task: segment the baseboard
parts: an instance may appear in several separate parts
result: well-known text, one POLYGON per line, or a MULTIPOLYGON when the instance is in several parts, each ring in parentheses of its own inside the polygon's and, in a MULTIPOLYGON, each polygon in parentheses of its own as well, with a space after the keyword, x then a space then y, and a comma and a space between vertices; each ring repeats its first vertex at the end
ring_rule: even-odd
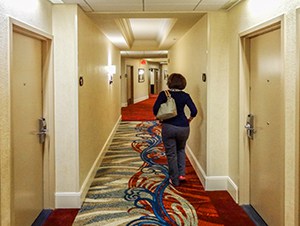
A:
POLYGON ((208 191, 214 191, 223 190, 227 190, 227 176, 206 176, 206 185, 205 189, 208 191))
POLYGON ((233 199, 234 199, 236 203, 239 203, 239 200, 238 187, 230 177, 228 177, 227 180, 227 190, 233 199))
MULTIPOLYGON (((137 102, 145 101, 143 100, 149 99, 149 95, 145 96, 140 98, 134 99, 134 104, 139 103, 137 102)), ((121 107, 127 107, 128 105, 127 101, 126 103, 121 103, 121 107)))
POLYGON ((187 144, 186 149, 186 153, 188 158, 196 173, 201 182, 205 189, 206 185, 206 175, 204 171, 194 155, 189 146, 187 144))
POLYGON ((59 192, 55 193, 56 204, 56 208, 80 208, 83 201, 88 191, 96 173, 97 169, 97 168, 100 164, 104 156, 108 146, 121 120, 121 116, 120 116, 115 125, 109 136, 98 155, 91 168, 88 174, 81 187, 80 192, 59 192))
POLYGON ((80 208, 82 203, 80 198, 81 194, 80 192, 56 192, 55 195, 55 204, 56 208, 80 208))
POLYGON ((142 101, 145 100, 149 99, 149 95, 146 95, 146 96, 135 99, 134 98, 134 103, 137 103, 142 101))
POLYGON ((208 191, 212 191, 225 190, 229 193, 234 200, 238 203, 238 188, 237 186, 229 176, 207 176, 206 179, 206 185, 205 189, 208 191))
POLYGON ((200 180, 206 191, 213 191, 224 190, 228 191, 228 192, 237 203, 238 201, 238 188, 237 186, 229 176, 207 176, 205 172, 197 160, 195 156, 189 146, 186 147, 186 152, 189 159, 197 175, 200 180))

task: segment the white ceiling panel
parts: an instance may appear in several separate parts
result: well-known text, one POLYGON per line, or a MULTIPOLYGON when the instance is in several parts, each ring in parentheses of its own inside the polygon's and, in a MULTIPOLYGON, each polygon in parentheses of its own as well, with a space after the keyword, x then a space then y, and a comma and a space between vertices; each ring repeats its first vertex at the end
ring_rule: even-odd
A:
POLYGON ((143 7, 142 0, 86 0, 92 9, 96 12, 116 12, 135 11, 143 11, 143 7))
POLYGON ((190 5, 192 5, 190 4, 195 5, 202 1, 200 0, 144 0, 145 4, 163 4, 161 3, 169 5, 174 4, 179 4, 183 5, 187 4, 190 5))
POLYGON ((162 31, 157 28, 165 27, 165 24, 169 22, 170 19, 152 18, 144 18, 140 19, 136 18, 134 19, 129 19, 134 37, 136 39, 146 40, 149 39, 157 39, 161 34, 159 33, 162 31))
POLYGON ((121 55, 125 57, 140 58, 142 58, 146 56, 150 58, 167 58, 168 53, 169 52, 165 50, 163 51, 121 51, 121 55))
POLYGON ((61 0, 65 3, 71 3, 80 5, 83 10, 87 12, 140 12, 147 11, 168 11, 166 12, 175 11, 202 11, 219 10, 223 8, 228 8, 241 0, 61 0))
POLYGON ((145 0, 144 2, 145 6, 144 4, 145 11, 193 11, 194 9, 201 0, 163 0, 165 1, 159 0, 145 0))
POLYGON ((82 0, 61 0, 65 3, 70 4, 78 4, 84 11, 88 12, 92 11, 92 10, 89 5, 88 5, 86 1, 82 0))
POLYGON ((236 4, 238 2, 240 2, 240 0, 202 0, 195 10, 198 11, 211 11, 220 10, 229 6, 236 4))

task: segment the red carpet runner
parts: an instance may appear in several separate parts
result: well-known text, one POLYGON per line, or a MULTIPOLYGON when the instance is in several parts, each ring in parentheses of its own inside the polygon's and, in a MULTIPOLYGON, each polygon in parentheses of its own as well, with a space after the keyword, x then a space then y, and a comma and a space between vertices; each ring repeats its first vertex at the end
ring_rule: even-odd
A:
POLYGON ((157 97, 157 95, 151 95, 149 99, 145 100, 135 104, 132 104, 127 107, 123 107, 121 110, 122 117, 122 121, 148 121, 155 120, 155 117, 152 112, 152 108, 155 101, 157 97))

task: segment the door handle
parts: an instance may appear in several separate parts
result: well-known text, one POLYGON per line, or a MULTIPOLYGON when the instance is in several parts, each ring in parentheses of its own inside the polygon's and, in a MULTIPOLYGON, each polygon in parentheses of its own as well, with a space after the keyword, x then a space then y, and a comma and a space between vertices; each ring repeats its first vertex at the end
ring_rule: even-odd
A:
POLYGON ((247 135, 249 139, 253 139, 254 137, 255 130, 253 126, 254 116, 252 114, 248 114, 247 119, 246 125, 243 127, 245 127, 247 131, 247 135))
POLYGON ((40 118, 39 119, 39 132, 38 132, 35 134, 39 136, 39 141, 42 145, 45 141, 48 130, 47 127, 46 119, 42 117, 40 118))
POLYGON ((47 134, 48 130, 46 129, 44 129, 36 133, 36 135, 40 135, 47 134))

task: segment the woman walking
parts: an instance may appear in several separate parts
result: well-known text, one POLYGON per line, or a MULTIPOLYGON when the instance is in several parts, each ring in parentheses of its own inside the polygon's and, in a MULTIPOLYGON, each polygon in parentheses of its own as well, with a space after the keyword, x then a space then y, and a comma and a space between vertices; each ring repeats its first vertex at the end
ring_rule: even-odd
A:
MULTIPOLYGON (((176 102, 177 114, 175 117, 161 121, 162 125, 162 139, 165 147, 166 157, 167 155, 169 173, 170 181, 174 186, 178 186, 180 182, 185 180, 185 165, 186 157, 185 150, 186 142, 189 136, 190 130, 189 124, 192 120, 197 114, 197 109, 192 99, 189 94, 183 91, 186 86, 186 80, 184 76, 178 73, 172 73, 169 77, 167 83, 168 88, 170 93, 172 97, 176 102), (186 116, 184 110, 185 106, 189 107, 190 113, 189 117, 186 116)), ((163 91, 159 93, 159 94, 155 103, 154 102, 153 111, 154 115, 157 115, 159 108, 161 104, 166 102, 167 98, 165 92, 163 91)))

